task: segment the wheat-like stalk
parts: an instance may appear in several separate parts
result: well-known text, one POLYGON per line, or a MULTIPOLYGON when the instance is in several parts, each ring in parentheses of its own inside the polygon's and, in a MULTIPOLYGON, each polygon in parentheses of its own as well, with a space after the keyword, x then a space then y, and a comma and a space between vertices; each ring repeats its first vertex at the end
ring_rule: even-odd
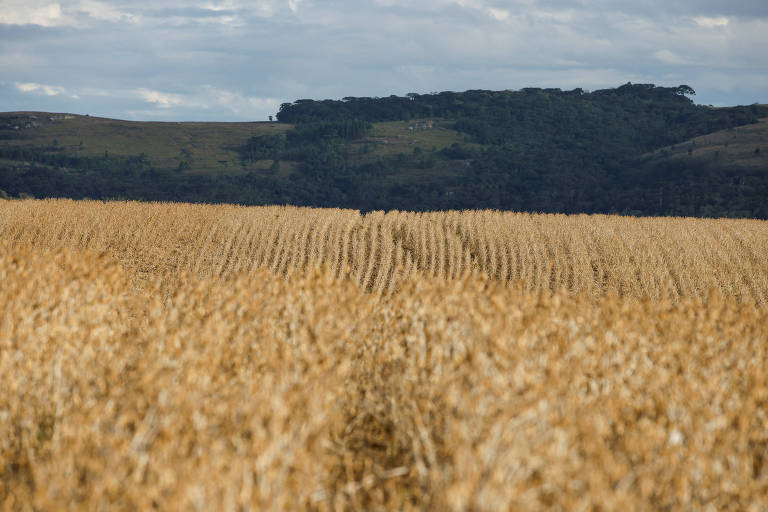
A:
MULTIPOLYGON (((583 509, 670 510, 763 510, 768 504, 768 325, 764 306, 743 302, 763 274, 745 276, 748 288, 733 282, 730 296, 711 291, 702 299, 695 280, 733 249, 754 251, 732 260, 758 270, 760 223, 734 223, 728 247, 717 244, 722 232, 713 233, 692 269, 659 247, 656 262, 672 265, 680 295, 657 300, 631 298, 632 293, 655 293, 633 275, 633 261, 649 261, 649 255, 621 253, 629 248, 651 248, 659 236, 709 236, 709 224, 687 221, 638 221, 649 236, 627 237, 613 253, 616 235, 633 223, 607 217, 592 225, 590 219, 541 218, 531 242, 568 247, 553 253, 558 266, 591 254, 607 269, 601 291, 623 290, 626 295, 526 291, 527 284, 506 284, 483 272, 450 281, 432 267, 392 266, 400 285, 393 289, 386 253, 405 263, 401 223, 420 219, 409 214, 360 218, 340 211, 338 229, 325 229, 314 211, 166 205, 114 205, 49 202, 2 205, 2 232, 15 238, 0 245, 0 502, 3 510, 384 510, 579 510, 583 509), (387 287, 388 293, 372 293, 349 279, 335 279, 334 270, 288 271, 313 256, 314 233, 330 233, 334 244, 359 244, 344 253, 367 288, 387 287), (262 253, 241 240, 255 215, 261 223, 277 217, 282 230, 301 225, 276 239, 264 225, 265 241, 284 248, 270 253, 281 276, 264 269, 254 271, 235 252, 262 253), (190 261, 177 253, 172 261, 179 275, 169 276, 166 250, 196 242, 209 244, 190 261), (589 245, 572 240, 557 224, 591 225, 589 245), (56 245, 111 244, 115 252, 79 251, 56 245), (139 219, 148 223, 155 252, 143 245, 139 219), (73 223, 56 222, 54 205, 73 223), (181 223, 176 239, 166 221, 181 223), (617 230, 606 235, 601 223, 613 223, 617 230), (126 255, 131 243, 139 244, 130 261, 126 255), (197 229, 184 223, 184 218, 205 224, 197 229), (136 271, 154 275, 137 282, 136 271)), ((512 230, 528 225, 529 217, 511 215, 512 230)), ((732 270, 722 270, 713 281, 728 287, 732 270)), ((478 236, 501 245, 477 224, 478 236)), ((700 254, 682 242, 673 250, 700 254)), ((486 221, 499 213, 477 214, 486 221)))
POLYGON ((310 267, 326 267, 339 277, 347 274, 365 289, 379 292, 396 290, 411 274, 455 279, 467 273, 476 273, 504 283, 524 282, 527 290, 565 290, 599 297, 609 292, 635 298, 704 297, 713 289, 744 302, 768 303, 768 222, 750 220, 661 218, 633 218, 597 215, 593 216, 539 215, 492 211, 414 213, 404 212, 374 212, 364 215, 352 210, 183 204, 46 200, 42 201, 0 201, 0 238, 10 244, 50 248, 65 247, 76 250, 108 251, 126 268, 139 288, 157 276, 191 272, 199 278, 218 277, 226 279, 243 272, 255 272, 264 267, 281 276, 310 267))

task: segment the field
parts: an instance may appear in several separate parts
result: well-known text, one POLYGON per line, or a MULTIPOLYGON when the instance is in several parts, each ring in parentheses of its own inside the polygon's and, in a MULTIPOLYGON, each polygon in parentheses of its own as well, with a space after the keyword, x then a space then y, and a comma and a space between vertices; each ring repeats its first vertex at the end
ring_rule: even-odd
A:
POLYGON ((727 130, 723 130, 695 138, 677 145, 656 150, 650 155, 652 161, 676 160, 686 158, 695 158, 709 162, 714 166, 726 166, 733 169, 765 170, 768 166, 768 119, 762 118, 759 123, 737 127, 727 130))
POLYGON ((0 507, 9 510, 61 509, 318 510, 765 510, 768 506, 768 225, 767 221, 513 214, 495 211, 414 213, 202 205, 0 200, 0 507))
MULTIPOLYGON (((45 148, 68 155, 89 157, 116 156, 137 156, 143 153, 151 165, 159 169, 176 170, 183 161, 190 166, 183 173, 215 175, 236 175, 251 171, 267 171, 273 160, 244 161, 237 148, 246 145, 250 137, 284 133, 294 127, 290 124, 275 122, 157 122, 129 121, 70 114, 35 112, 0 112, 0 129, 20 137, 0 137, 0 149, 15 148, 45 148)), ((439 150, 458 142, 464 142, 464 137, 451 128, 452 121, 434 119, 434 128, 419 130, 408 130, 409 126, 418 125, 420 121, 375 123, 370 136, 348 143, 344 148, 354 163, 394 157, 400 153, 411 154, 417 146, 424 151, 439 150)), ((281 162, 282 174, 290 174, 296 162, 281 162)), ((422 170, 422 174, 446 172, 446 165, 441 165, 438 169, 422 170)), ((412 172, 404 172, 397 181, 413 180, 412 172)), ((20 162, 6 161, 12 165, 20 162)))
MULTIPOLYGON (((0 140, 0 147, 55 148, 69 155, 91 157, 110 156, 135 156, 144 153, 152 165, 161 169, 176 170, 182 161, 189 162, 189 173, 236 174, 244 172, 236 146, 245 144, 250 137, 267 134, 282 133, 291 128, 289 124, 260 122, 150 122, 128 121, 71 114, 56 114, 40 112, 21 112, 17 113, 0 113, 0 127, 19 127, 20 139, 0 140)), ((264 161, 260 167, 269 167, 264 161)))

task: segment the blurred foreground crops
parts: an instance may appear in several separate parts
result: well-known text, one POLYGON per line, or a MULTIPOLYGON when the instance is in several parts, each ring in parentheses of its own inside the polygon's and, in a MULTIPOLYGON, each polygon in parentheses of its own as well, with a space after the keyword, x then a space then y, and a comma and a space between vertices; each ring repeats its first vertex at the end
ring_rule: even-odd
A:
MULTIPOLYGON (((181 206, 184 215, 169 219, 170 205, 122 205, 139 218, 102 215, 121 204, 33 202, 0 204, 0 426, 0 507, 4 510, 284 510, 288 509, 575 510, 765 510, 768 506, 768 324, 764 305, 766 272, 751 241, 766 236, 766 223, 670 220, 689 228, 666 232, 666 242, 686 240, 682 255, 702 254, 702 262, 674 267, 681 289, 644 297, 634 287, 619 294, 613 281, 668 283, 660 276, 623 278, 614 270, 597 289, 528 281, 505 280, 480 270, 455 278, 420 268, 380 294, 358 267, 320 270, 296 261, 297 272, 245 267, 242 251, 259 251, 257 244, 214 242, 229 218, 223 215, 194 242, 193 227, 218 207, 181 206), (744 289, 728 282, 735 265, 753 266, 744 289), (28 225, 10 222, 8 209, 26 208, 28 225), (169 247, 208 248, 209 253, 171 255, 169 247), (706 261, 723 272, 692 281, 706 261), (714 246, 708 230, 727 235, 734 241, 714 246), (70 219, 69 227, 52 213, 57 203, 70 219), (167 242, 173 221, 180 226, 173 243, 167 242), (103 220, 82 228, 87 215, 103 220)), ((604 233, 612 223, 659 232, 664 219, 529 217, 539 231, 569 247, 588 236, 549 225, 582 223, 604 233)), ((639 262, 672 257, 648 252, 631 255, 639 262)), ((298 215, 302 210, 277 208, 269 213, 298 215)), ((270 230, 265 224, 231 229, 270 230)), ((322 211, 305 211, 322 222, 322 211)), ((607 238, 599 249, 610 253, 607 238)), ((250 215, 248 209, 226 211, 250 215)))

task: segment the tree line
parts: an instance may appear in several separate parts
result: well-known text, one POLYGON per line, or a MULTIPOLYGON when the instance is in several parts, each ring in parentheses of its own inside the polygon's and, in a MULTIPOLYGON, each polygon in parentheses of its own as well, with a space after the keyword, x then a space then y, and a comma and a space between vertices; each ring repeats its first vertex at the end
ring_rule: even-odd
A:
POLYGON ((155 169, 145 157, 72 157, 55 148, 5 149, 0 158, 0 189, 12 195, 29 194, 38 197, 112 197, 153 200, 350 207, 364 210, 387 209, 427 210, 489 208, 537 212, 749 217, 768 218, 768 172, 758 167, 746 169, 692 157, 657 162, 649 161, 648 152, 715 131, 749 124, 768 116, 768 109, 757 105, 721 108, 696 105, 691 98, 696 92, 686 85, 671 87, 629 83, 617 88, 595 91, 528 88, 517 91, 474 91, 336 100, 299 100, 281 105, 277 119, 295 125, 286 134, 254 136, 238 149, 244 162, 271 160, 276 171, 281 161, 291 161, 296 172, 196 176, 155 169), (437 118, 463 135, 464 141, 445 148, 417 148, 406 154, 357 157, 349 149, 369 136, 374 122, 437 118), (24 160, 26 167, 6 162, 24 160))

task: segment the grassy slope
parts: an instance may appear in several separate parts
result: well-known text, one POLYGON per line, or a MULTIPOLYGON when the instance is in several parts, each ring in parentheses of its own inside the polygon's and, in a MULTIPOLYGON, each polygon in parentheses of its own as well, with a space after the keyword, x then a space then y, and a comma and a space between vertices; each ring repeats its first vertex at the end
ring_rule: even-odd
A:
MULTIPOLYGON (((421 125, 423 120, 400 121, 376 123, 369 137, 346 144, 352 161, 367 162, 379 159, 396 159, 398 155, 411 156, 417 148, 422 152, 420 157, 427 158, 431 152, 438 151, 455 143, 466 144, 464 136, 452 128, 453 121, 441 119, 433 119, 433 128, 409 130, 409 127, 421 125)), ((405 184, 443 179, 461 174, 466 167, 463 162, 447 161, 437 159, 433 167, 421 168, 405 162, 399 163, 394 173, 388 176, 386 180, 392 183, 405 184)))
POLYGON ((768 118, 763 118, 759 123, 716 132, 695 138, 680 144, 659 149, 649 155, 651 162, 659 162, 666 159, 697 158, 708 160, 718 165, 747 169, 762 168, 768 168, 768 118))
MULTIPOLYGON (((0 112, 0 128, 10 129, 23 135, 20 139, 0 140, 0 146, 54 147, 54 141, 69 154, 87 156, 103 156, 107 151, 110 156, 133 156, 145 153, 153 166, 166 169, 176 169, 182 161, 188 161, 192 166, 185 172, 194 173, 235 174, 269 168, 273 161, 266 160, 244 165, 236 149, 253 136, 288 131, 293 125, 274 122, 137 122, 68 114, 57 114, 38 112, 0 112), (20 130, 13 130, 13 126, 19 126, 20 130)), ((396 157, 399 153, 412 154, 417 146, 424 151, 439 150, 456 142, 464 142, 464 137, 448 127, 449 123, 437 120, 431 130, 407 130, 414 122, 392 122, 376 124, 370 137, 346 145, 352 161, 364 162, 383 157, 396 157)), ((408 181, 424 174, 444 174, 451 171, 440 164, 431 169, 409 172, 401 179, 408 181)), ((283 175, 289 173, 293 166, 291 162, 283 162, 281 167, 283 175)))
MULTIPOLYGON (((212 172, 238 173, 244 171, 235 147, 244 144, 251 136, 287 131, 292 125, 278 123, 256 122, 199 123, 195 122, 139 122, 66 114, 55 114, 32 112, 17 113, 0 113, 0 126, 10 123, 21 126, 22 139, 0 141, 0 146, 23 145, 34 147, 51 147, 55 141, 68 153, 85 156, 102 156, 106 151, 113 156, 134 156, 144 152, 155 167, 175 170, 183 159, 191 163, 191 173, 212 172), (40 126, 24 127, 23 123, 33 121, 40 126)), ((257 163, 256 167, 268 167, 268 162, 257 163)))

